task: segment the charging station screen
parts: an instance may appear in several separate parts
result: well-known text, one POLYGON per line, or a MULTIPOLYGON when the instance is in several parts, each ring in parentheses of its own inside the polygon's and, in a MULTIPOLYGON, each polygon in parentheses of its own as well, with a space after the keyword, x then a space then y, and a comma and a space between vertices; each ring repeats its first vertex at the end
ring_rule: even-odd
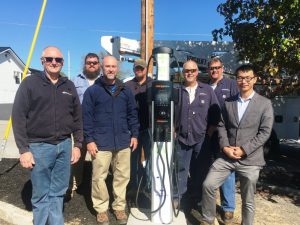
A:
POLYGON ((171 129, 171 109, 172 91, 173 87, 172 86, 172 82, 166 81, 154 81, 152 84, 152 99, 154 102, 154 141, 164 142, 166 141, 170 141, 171 135, 170 133, 171 129))

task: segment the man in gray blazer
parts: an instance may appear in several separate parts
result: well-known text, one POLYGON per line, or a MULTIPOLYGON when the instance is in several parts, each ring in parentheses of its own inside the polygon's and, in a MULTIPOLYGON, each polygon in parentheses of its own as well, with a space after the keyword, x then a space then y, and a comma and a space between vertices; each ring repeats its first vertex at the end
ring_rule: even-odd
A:
POLYGON ((218 126, 219 139, 221 155, 213 164, 203 184, 202 219, 201 225, 213 224, 216 212, 215 199, 215 192, 223 183, 233 170, 239 175, 240 181, 240 186, 242 202, 242 225, 252 225, 254 218, 254 196, 256 189, 256 185, 260 171, 265 162, 263 154, 263 146, 270 136, 274 118, 271 101, 256 93, 253 88, 257 80, 256 73, 252 65, 247 64, 239 67, 236 71, 236 79, 239 90, 239 94, 228 99, 225 103, 222 113, 222 119, 218 126))

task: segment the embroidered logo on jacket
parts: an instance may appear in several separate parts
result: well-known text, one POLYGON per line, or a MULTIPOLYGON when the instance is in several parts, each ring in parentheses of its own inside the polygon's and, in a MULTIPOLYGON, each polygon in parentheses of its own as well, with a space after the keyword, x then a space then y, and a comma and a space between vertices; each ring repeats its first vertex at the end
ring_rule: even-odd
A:
POLYGON ((62 94, 66 94, 72 96, 72 94, 68 92, 64 91, 63 90, 62 94))

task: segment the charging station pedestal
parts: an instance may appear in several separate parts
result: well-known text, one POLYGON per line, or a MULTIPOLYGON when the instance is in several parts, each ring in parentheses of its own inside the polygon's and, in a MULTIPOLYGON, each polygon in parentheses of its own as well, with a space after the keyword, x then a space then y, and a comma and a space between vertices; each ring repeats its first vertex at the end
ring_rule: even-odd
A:
POLYGON ((127 225, 141 224, 146 225, 159 224, 186 225, 186 220, 184 214, 180 211, 178 217, 173 218, 173 214, 171 192, 171 179, 172 173, 171 168, 174 143, 174 111, 173 88, 173 84, 170 80, 170 57, 173 53, 172 49, 165 47, 160 47, 153 49, 152 55, 155 55, 157 72, 156 75, 156 80, 152 81, 151 94, 151 105, 152 127, 152 135, 153 139, 151 156, 152 156, 151 166, 152 172, 151 207, 151 214, 148 215, 137 209, 131 209, 132 213, 138 218, 144 218, 143 222, 130 215, 127 225), (147 221, 144 219, 152 219, 147 221))
POLYGON ((170 177, 172 176, 172 172, 170 169, 171 159, 173 152, 173 133, 174 135, 173 124, 174 104, 172 100, 171 102, 173 85, 170 81, 153 81, 152 86, 152 94, 153 98, 152 103, 152 132, 153 136, 152 159, 152 175, 151 210, 153 212, 151 215, 151 222, 158 223, 168 224, 172 222, 173 215, 171 193, 170 177))

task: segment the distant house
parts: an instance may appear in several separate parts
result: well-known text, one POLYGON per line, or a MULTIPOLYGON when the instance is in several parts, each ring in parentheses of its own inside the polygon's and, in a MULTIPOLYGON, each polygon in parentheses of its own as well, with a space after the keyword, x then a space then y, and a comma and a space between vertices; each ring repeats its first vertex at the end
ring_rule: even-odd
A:
MULTIPOLYGON (((0 47, 0 120, 7 120, 11 113, 12 106, 16 92, 21 82, 23 72, 25 67, 24 63, 10 47, 0 47)), ((29 69, 27 75, 29 75, 36 70, 29 69)))

